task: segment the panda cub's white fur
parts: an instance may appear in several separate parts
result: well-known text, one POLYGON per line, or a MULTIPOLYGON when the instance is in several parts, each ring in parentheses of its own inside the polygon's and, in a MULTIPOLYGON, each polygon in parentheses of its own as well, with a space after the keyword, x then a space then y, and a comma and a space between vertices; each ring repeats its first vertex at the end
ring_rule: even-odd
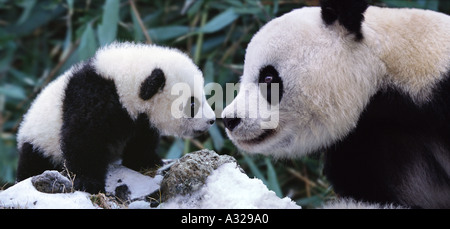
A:
POLYGON ((37 99, 35 99, 26 115, 25 115, 18 131, 17 138, 19 149, 25 142, 29 142, 42 151, 50 158, 53 163, 58 164, 63 162, 63 157, 60 145, 60 131, 62 124, 62 105, 64 96, 64 92, 68 79, 72 76, 72 72, 79 66, 74 66, 61 76, 49 84, 39 95, 37 99))

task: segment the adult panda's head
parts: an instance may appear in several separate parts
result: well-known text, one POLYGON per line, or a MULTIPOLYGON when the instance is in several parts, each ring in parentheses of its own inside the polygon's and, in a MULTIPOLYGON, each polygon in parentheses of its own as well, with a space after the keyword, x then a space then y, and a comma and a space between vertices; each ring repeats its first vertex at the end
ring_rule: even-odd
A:
POLYGON ((203 89, 204 80, 201 72, 188 56, 178 50, 154 45, 127 43, 114 43, 99 49, 91 62, 98 74, 115 82, 120 102, 134 120, 141 114, 146 114, 152 126, 158 129, 162 135, 170 135, 184 137, 196 136, 208 130, 210 126, 214 123, 215 117, 214 113, 208 104, 203 89))
POLYGON ((253 37, 247 48, 240 91, 232 103, 225 108, 222 115, 228 136, 240 148, 248 152, 268 154, 278 157, 296 156, 324 148, 345 137, 356 125, 359 117, 372 96, 380 89, 393 86, 402 90, 418 103, 425 101, 429 98, 431 86, 450 63, 448 29, 441 24, 445 17, 427 11, 391 9, 372 7, 364 14, 368 7, 364 0, 323 0, 320 7, 307 7, 295 10, 269 22, 253 37), (278 101, 268 101, 267 94, 257 83, 267 83, 269 88, 275 88, 270 84, 278 83, 278 101), (263 129, 261 124, 267 121, 267 117, 271 117, 278 122, 274 129, 263 129), (430 49, 430 44, 423 41, 415 41, 417 36, 424 40, 434 40, 444 48, 440 49, 438 44, 433 46, 436 50, 430 49), (272 110, 260 109, 276 102, 272 110), (258 111, 258 116, 251 117, 252 109, 258 111), (411 45, 412 41, 416 42, 416 46, 411 45), (414 66, 413 71, 407 65, 414 66), (411 19, 416 23, 410 24, 411 19))

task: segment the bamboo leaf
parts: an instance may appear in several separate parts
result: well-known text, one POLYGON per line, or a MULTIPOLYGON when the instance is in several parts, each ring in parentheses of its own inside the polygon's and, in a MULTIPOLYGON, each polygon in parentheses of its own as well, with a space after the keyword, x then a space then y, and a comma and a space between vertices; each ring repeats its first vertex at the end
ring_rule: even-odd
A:
POLYGON ((244 160, 247 164, 249 166, 250 170, 254 175, 256 177, 261 180, 267 186, 268 183, 262 172, 260 170, 256 165, 252 159, 247 155, 243 153, 242 153, 244 160))
POLYGON ((200 30, 200 32, 205 33, 213 33, 218 31, 229 25, 238 18, 238 14, 236 14, 232 8, 229 8, 229 9, 218 15, 213 18, 203 26, 200 30))
POLYGON ((149 34, 154 40, 159 42, 168 40, 182 36, 189 32, 189 27, 185 26, 181 26, 176 25, 172 26, 166 26, 162 27, 154 28, 148 30, 149 34))
MULTIPOLYGON (((204 0, 196 0, 195 2, 190 5, 188 10, 187 12, 188 16, 192 17, 194 15, 198 13, 200 9, 203 4, 204 0)), ((190 0, 186 0, 188 1, 190 0)))
POLYGON ((183 154, 184 146, 184 142, 182 139, 178 138, 176 138, 176 139, 172 144, 172 145, 167 153, 165 158, 170 159, 175 159, 180 158, 183 154))
POLYGON ((9 73, 20 82, 25 84, 29 86, 34 86, 36 83, 34 79, 29 75, 22 72, 16 69, 12 68, 10 70, 9 68, 9 73))
POLYGON ((63 14, 65 10, 63 6, 58 5, 53 8, 46 7, 49 3, 46 1, 39 1, 33 8, 26 17, 26 19, 23 23, 19 24, 11 24, 6 27, 6 31, 8 31, 19 36, 29 34, 37 28, 46 24, 55 18, 59 17, 59 15, 63 14))
POLYGON ((92 24, 88 24, 80 39, 80 45, 78 49, 78 55, 80 60, 86 60, 94 55, 96 50, 98 46, 97 42, 95 38, 94 31, 91 25, 92 24))
POLYGON ((265 157, 265 162, 267 166, 267 174, 268 180, 267 178, 268 184, 268 188, 273 191, 275 192, 278 197, 282 197, 283 195, 277 177, 277 175, 272 163, 269 158, 265 157))
POLYGON ((68 21, 66 22, 67 26, 66 36, 64 42, 63 48, 63 52, 61 56, 63 58, 67 56, 67 55, 70 51, 72 47, 72 40, 73 34, 72 29, 73 31, 72 20, 72 16, 74 12, 74 0, 66 0, 69 12, 68 18, 67 19, 68 21))
POLYGON ((215 123, 214 126, 213 124, 209 130, 210 135, 213 141, 214 147, 217 151, 221 151, 224 145, 224 139, 220 132, 220 131, 217 125, 215 123))
POLYGON ((134 40, 135 41, 141 41, 145 39, 144 36, 144 35, 138 21, 137 17, 133 11, 131 7, 130 9, 130 13, 132 17, 133 24, 134 40))
POLYGON ((37 1, 35 0, 27 0, 25 1, 20 1, 20 4, 24 9, 23 13, 22 13, 20 18, 17 23, 17 25, 23 24, 29 17, 31 12, 35 6, 37 1))
POLYGON ((97 34, 100 42, 101 47, 112 42, 116 39, 119 19, 120 0, 106 0, 104 7, 104 11, 102 17, 102 22, 103 23, 98 26, 97 34))
POLYGON ((16 43, 12 41, 7 41, 3 48, 0 48, 0 72, 2 72, 6 70, 9 66, 14 57, 17 47, 16 43))
POLYGON ((209 83, 214 82, 214 65, 212 60, 210 59, 208 59, 205 64, 203 69, 203 73, 205 81, 205 85, 209 83))
POLYGON ((386 0, 384 1, 388 6, 393 7, 397 7, 402 8, 406 7, 411 8, 416 8, 429 9, 437 11, 439 8, 439 1, 437 0, 419 0, 413 1, 395 0, 386 0))
POLYGON ((313 196, 311 197, 307 197, 297 200, 296 203, 301 206, 308 206, 306 205, 313 207, 318 207, 322 204, 323 200, 323 197, 319 196, 313 196))
POLYGON ((0 94, 3 94, 8 97, 14 99, 23 100, 27 98, 26 94, 23 88, 16 85, 10 84, 6 84, 2 86, 0 86, 0 94))

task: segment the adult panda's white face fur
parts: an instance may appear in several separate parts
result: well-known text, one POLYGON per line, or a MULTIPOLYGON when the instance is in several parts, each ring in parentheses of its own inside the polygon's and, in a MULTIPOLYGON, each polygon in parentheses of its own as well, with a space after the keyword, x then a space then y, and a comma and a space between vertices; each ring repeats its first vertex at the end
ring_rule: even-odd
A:
POLYGON ((195 136, 208 130, 215 120, 214 112, 208 104, 203 89, 204 80, 201 72, 188 56, 175 49, 166 48, 157 46, 128 43, 114 43, 99 50, 93 60, 93 65, 98 74, 114 80, 121 103, 133 119, 137 118, 139 114, 144 113, 149 117, 151 125, 157 128, 162 135, 170 135, 184 137, 195 136), (177 85, 185 91, 174 91, 177 85), (172 109, 173 103, 178 101, 176 109, 172 109))
POLYGON ((450 38, 441 34, 450 34, 450 29, 440 25, 445 18, 428 11, 383 9, 371 6, 365 14, 365 20, 360 29, 353 31, 337 22, 325 23, 319 7, 312 7, 295 10, 269 22, 253 37, 247 49, 240 91, 235 99, 224 110, 222 114, 228 136, 238 147, 248 152, 270 154, 276 157, 287 157, 300 155, 326 147, 345 137, 356 125, 359 117, 372 96, 378 91, 388 87, 395 87, 407 94, 418 104, 426 102, 430 95, 432 86, 439 80, 439 76, 448 69, 450 61, 450 38), (259 108, 270 104, 258 87, 258 83, 279 83, 279 111, 264 111, 259 108), (421 39, 436 41, 442 49, 438 50, 430 49, 429 44, 421 41, 417 42, 414 48, 421 50, 413 54, 410 43, 395 37, 400 33, 414 40, 420 35, 421 39), (427 29, 420 31, 416 30, 413 35, 404 28, 414 16, 427 21, 423 24, 417 23, 413 26, 427 29), (266 121, 259 116, 278 118, 278 125, 273 129, 263 129, 260 124, 266 121), (248 113, 251 109, 256 109, 260 115, 249 119, 248 113), (411 70, 408 65, 415 66, 416 70, 411 70), (408 58, 403 63, 399 58, 408 58), (250 105, 238 105, 246 102, 250 105))

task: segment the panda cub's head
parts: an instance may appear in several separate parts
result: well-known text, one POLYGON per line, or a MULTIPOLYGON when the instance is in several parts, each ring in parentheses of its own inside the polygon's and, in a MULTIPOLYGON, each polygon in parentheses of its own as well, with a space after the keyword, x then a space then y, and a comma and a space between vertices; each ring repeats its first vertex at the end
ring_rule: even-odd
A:
POLYGON ((203 89, 204 80, 201 72, 188 56, 175 49, 151 45, 128 43, 114 43, 100 49, 93 58, 92 64, 99 75, 114 80, 121 103, 134 120, 141 114, 146 114, 152 126, 158 129, 162 135, 170 135, 182 137, 189 137, 198 135, 208 130, 210 126, 214 123, 215 117, 214 113, 208 104, 203 89))

